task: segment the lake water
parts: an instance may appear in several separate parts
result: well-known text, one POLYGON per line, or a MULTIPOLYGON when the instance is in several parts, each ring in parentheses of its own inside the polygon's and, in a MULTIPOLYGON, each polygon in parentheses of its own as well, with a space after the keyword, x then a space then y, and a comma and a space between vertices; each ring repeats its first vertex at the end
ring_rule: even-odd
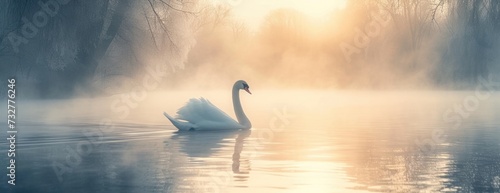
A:
MULTIPOLYGON (((121 101, 123 96, 94 99, 52 100, 18 100, 17 123, 18 130, 16 152, 16 187, 8 185, 6 175, 2 175, 0 188, 9 192, 104 192, 108 193, 145 192, 382 192, 500 192, 500 96, 497 92, 479 96, 474 92, 387 91, 372 92, 366 91, 263 91, 253 90, 253 95, 242 95, 243 107, 254 127, 249 131, 215 132, 178 132, 162 114, 163 110, 173 115, 190 97, 202 95, 233 117, 230 95, 227 91, 202 91, 150 93, 141 98, 135 97, 126 105, 121 101)), ((8 142, 1 139, 2 155, 0 161, 2 168, 8 166, 7 154, 8 142)), ((2 130, 0 137, 5 140, 7 134, 2 130)))

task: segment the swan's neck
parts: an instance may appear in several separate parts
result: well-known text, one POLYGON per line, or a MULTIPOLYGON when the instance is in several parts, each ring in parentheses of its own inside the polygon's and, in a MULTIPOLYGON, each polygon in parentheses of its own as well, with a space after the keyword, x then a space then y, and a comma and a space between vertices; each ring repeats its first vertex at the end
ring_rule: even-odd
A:
POLYGON ((236 116, 239 123, 243 126, 248 129, 251 128, 251 124, 249 120, 246 116, 242 108, 239 95, 239 90, 236 85, 234 87, 233 85, 232 95, 233 105, 236 116))

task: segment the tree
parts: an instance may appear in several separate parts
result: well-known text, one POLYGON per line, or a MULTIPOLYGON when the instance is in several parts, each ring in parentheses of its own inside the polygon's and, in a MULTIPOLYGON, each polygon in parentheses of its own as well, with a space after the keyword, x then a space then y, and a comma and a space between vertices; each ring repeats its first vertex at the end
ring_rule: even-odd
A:
POLYGON ((446 48, 443 52, 442 60, 444 65, 442 69, 446 72, 451 73, 451 77, 456 81, 465 81, 471 83, 475 83, 480 76, 485 77, 492 66, 496 65, 494 61, 499 48, 497 45, 499 39, 500 21, 500 2, 493 0, 447 1, 449 0, 441 0, 440 3, 447 13, 445 22, 446 30, 446 36, 450 37, 446 48))
POLYGON ((308 23, 305 16, 301 13, 295 10, 287 9, 279 9, 270 13, 264 20, 259 33, 261 37, 263 42, 279 52, 281 52, 285 50, 293 47, 297 48, 303 46, 307 43, 307 33, 308 23))
MULTIPOLYGON (((2 64, 2 71, 5 75, 22 74, 36 82, 36 88, 42 96, 48 97, 69 96, 78 88, 92 92, 92 79, 100 61, 105 57, 110 47, 116 40, 127 36, 126 34, 140 24, 135 17, 139 10, 144 10, 144 17, 155 16, 153 20, 148 19, 149 28, 155 45, 164 44, 172 45, 176 43, 169 28, 173 25, 172 11, 190 15, 191 11, 182 8, 194 6, 195 2, 168 0, 150 0, 141 2, 130 0, 75 0, 59 1, 53 0, 47 1, 45 6, 40 5, 39 1, 29 0, 9 0, 2 2, 2 7, 9 8, 0 10, 6 19, 1 23, 2 29, 0 36, 2 40, 0 58, 10 63, 2 64), (26 38, 22 36, 23 27, 28 22, 34 23, 43 21, 43 25, 35 27, 37 32, 33 37, 26 38), (26 39, 16 47, 12 46, 12 33, 26 39), (42 17, 36 17, 39 13, 49 15, 46 22, 42 17), (170 40, 165 42, 160 36, 170 40)), ((181 14, 174 17, 182 17, 181 14)))

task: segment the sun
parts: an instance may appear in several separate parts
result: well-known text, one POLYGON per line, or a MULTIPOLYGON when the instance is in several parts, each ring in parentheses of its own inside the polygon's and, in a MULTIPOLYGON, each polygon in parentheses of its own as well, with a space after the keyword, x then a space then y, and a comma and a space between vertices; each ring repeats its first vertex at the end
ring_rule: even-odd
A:
POLYGON ((312 19, 322 19, 326 17, 336 10, 345 8, 345 0, 289 0, 285 1, 281 0, 282 1, 278 1, 281 7, 294 9, 301 12, 312 19))
POLYGON ((305 15, 311 19, 316 21, 325 19, 331 14, 338 10, 345 8, 346 4, 346 0, 238 0, 238 3, 232 4, 233 12, 234 16, 242 20, 250 26, 250 28, 257 28, 266 16, 272 11, 278 9, 293 9, 303 13, 305 15))

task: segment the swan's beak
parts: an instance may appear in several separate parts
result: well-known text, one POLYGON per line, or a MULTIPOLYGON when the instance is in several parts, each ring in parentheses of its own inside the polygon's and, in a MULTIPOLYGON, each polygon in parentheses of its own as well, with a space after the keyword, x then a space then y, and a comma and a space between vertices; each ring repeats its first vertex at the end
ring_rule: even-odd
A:
POLYGON ((250 94, 252 94, 249 90, 249 88, 244 88, 244 90, 250 94))

